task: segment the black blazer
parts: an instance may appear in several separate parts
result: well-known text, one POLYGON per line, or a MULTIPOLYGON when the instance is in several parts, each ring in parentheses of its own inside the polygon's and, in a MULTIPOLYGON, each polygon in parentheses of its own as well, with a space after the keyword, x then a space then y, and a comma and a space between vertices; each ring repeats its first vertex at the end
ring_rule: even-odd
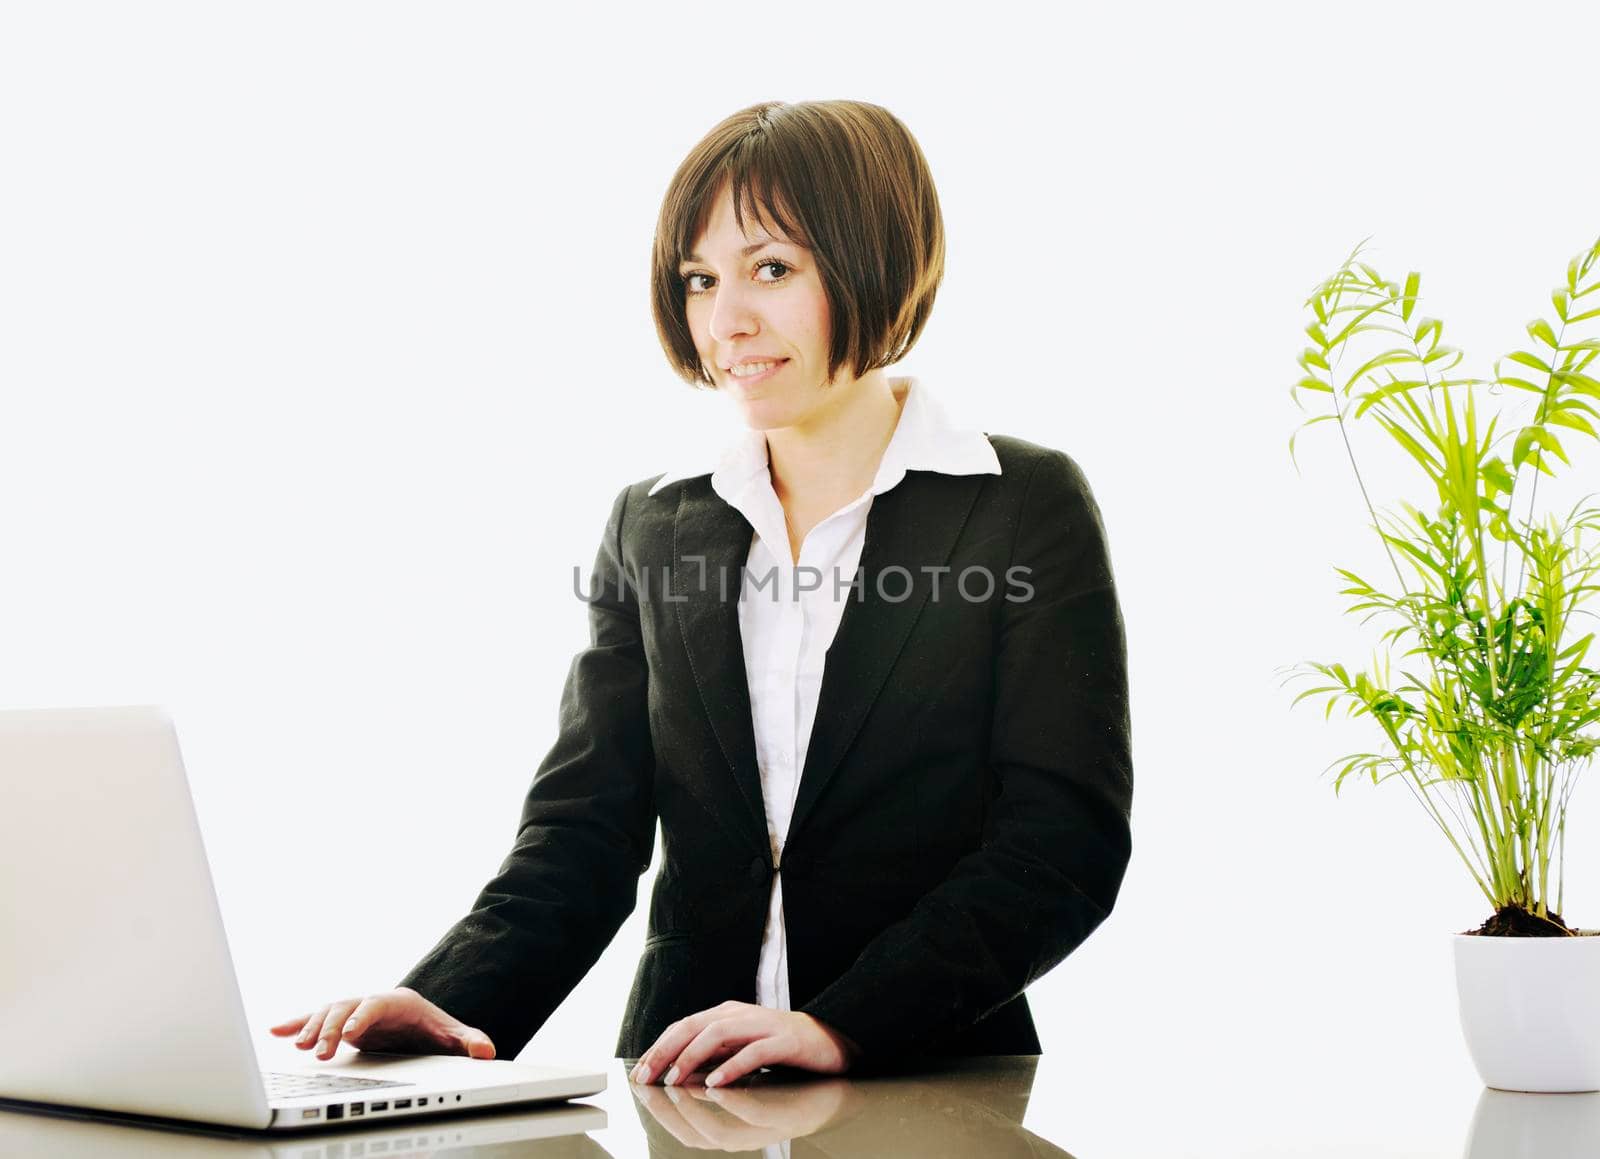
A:
POLYGON ((648 935, 616 1044, 619 1057, 636 1058, 672 1021, 729 999, 754 1002, 756 969, 773 875, 782 872, 792 1003, 858 1042, 868 1064, 916 1054, 1034 1054, 1041 1050, 1022 990, 1075 949, 1111 911, 1130 855, 1131 753, 1124 630, 1101 515, 1082 472, 1069 456, 1013 437, 990 436, 1003 473, 957 476, 915 470, 871 503, 860 573, 827 656, 817 714, 780 867, 771 863, 737 611, 752 526, 699 475, 647 494, 656 477, 626 487, 614 502, 587 591, 593 643, 574 658, 561 699, 558 738, 531 782, 513 849, 472 909, 402 981, 460 1019, 487 1032, 503 1058, 515 1055, 595 962, 633 908, 660 818, 662 857, 650 904, 648 935))

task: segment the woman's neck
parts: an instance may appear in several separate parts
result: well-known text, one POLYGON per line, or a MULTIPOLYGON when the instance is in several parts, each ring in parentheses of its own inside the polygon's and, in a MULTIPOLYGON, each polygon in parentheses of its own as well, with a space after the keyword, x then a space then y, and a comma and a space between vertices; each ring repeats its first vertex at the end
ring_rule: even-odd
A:
POLYGON ((785 506, 839 508, 869 488, 899 420, 909 383, 904 379, 891 379, 880 369, 859 380, 837 397, 836 403, 804 426, 789 427, 767 432, 769 468, 775 493, 785 506))

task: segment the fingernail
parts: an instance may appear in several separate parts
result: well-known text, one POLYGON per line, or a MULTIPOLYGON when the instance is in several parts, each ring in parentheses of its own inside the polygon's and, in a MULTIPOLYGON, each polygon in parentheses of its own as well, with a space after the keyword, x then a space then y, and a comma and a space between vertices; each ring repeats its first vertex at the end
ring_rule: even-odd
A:
POLYGON ((664 1077, 663 1082, 668 1085, 672 1085, 677 1082, 679 1075, 679 1068, 675 1065, 669 1069, 664 1077))
POLYGON ((641 1077, 645 1071, 645 1067, 643 1063, 637 1063, 630 1073, 630 1081, 637 1082, 641 1081, 641 1077))
POLYGON ((704 1085, 709 1088, 719 1085, 722 1080, 721 1072, 714 1072, 706 1078, 704 1085))

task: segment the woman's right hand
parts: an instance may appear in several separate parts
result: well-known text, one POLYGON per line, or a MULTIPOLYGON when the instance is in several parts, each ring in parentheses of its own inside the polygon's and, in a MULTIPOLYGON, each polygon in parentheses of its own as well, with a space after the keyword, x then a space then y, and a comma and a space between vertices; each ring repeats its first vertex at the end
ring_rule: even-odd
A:
POLYGON ((271 1027, 271 1033, 282 1038, 296 1034, 295 1045, 301 1050, 315 1049, 318 1059, 331 1059, 342 1039, 358 1049, 379 1052, 425 1054, 464 1054, 473 1058, 494 1059, 495 1047, 484 1031, 463 1024, 410 988, 403 987, 362 998, 352 998, 329 1004, 309 1015, 294 1018, 271 1027))

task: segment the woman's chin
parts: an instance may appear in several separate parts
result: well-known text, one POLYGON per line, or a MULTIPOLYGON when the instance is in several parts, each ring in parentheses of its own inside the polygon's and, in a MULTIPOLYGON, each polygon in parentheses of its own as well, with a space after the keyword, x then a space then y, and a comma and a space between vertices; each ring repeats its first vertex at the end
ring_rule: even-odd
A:
POLYGON ((791 400, 757 394, 748 395, 729 393, 734 405, 747 427, 759 430, 768 430, 792 425, 797 420, 791 400))

